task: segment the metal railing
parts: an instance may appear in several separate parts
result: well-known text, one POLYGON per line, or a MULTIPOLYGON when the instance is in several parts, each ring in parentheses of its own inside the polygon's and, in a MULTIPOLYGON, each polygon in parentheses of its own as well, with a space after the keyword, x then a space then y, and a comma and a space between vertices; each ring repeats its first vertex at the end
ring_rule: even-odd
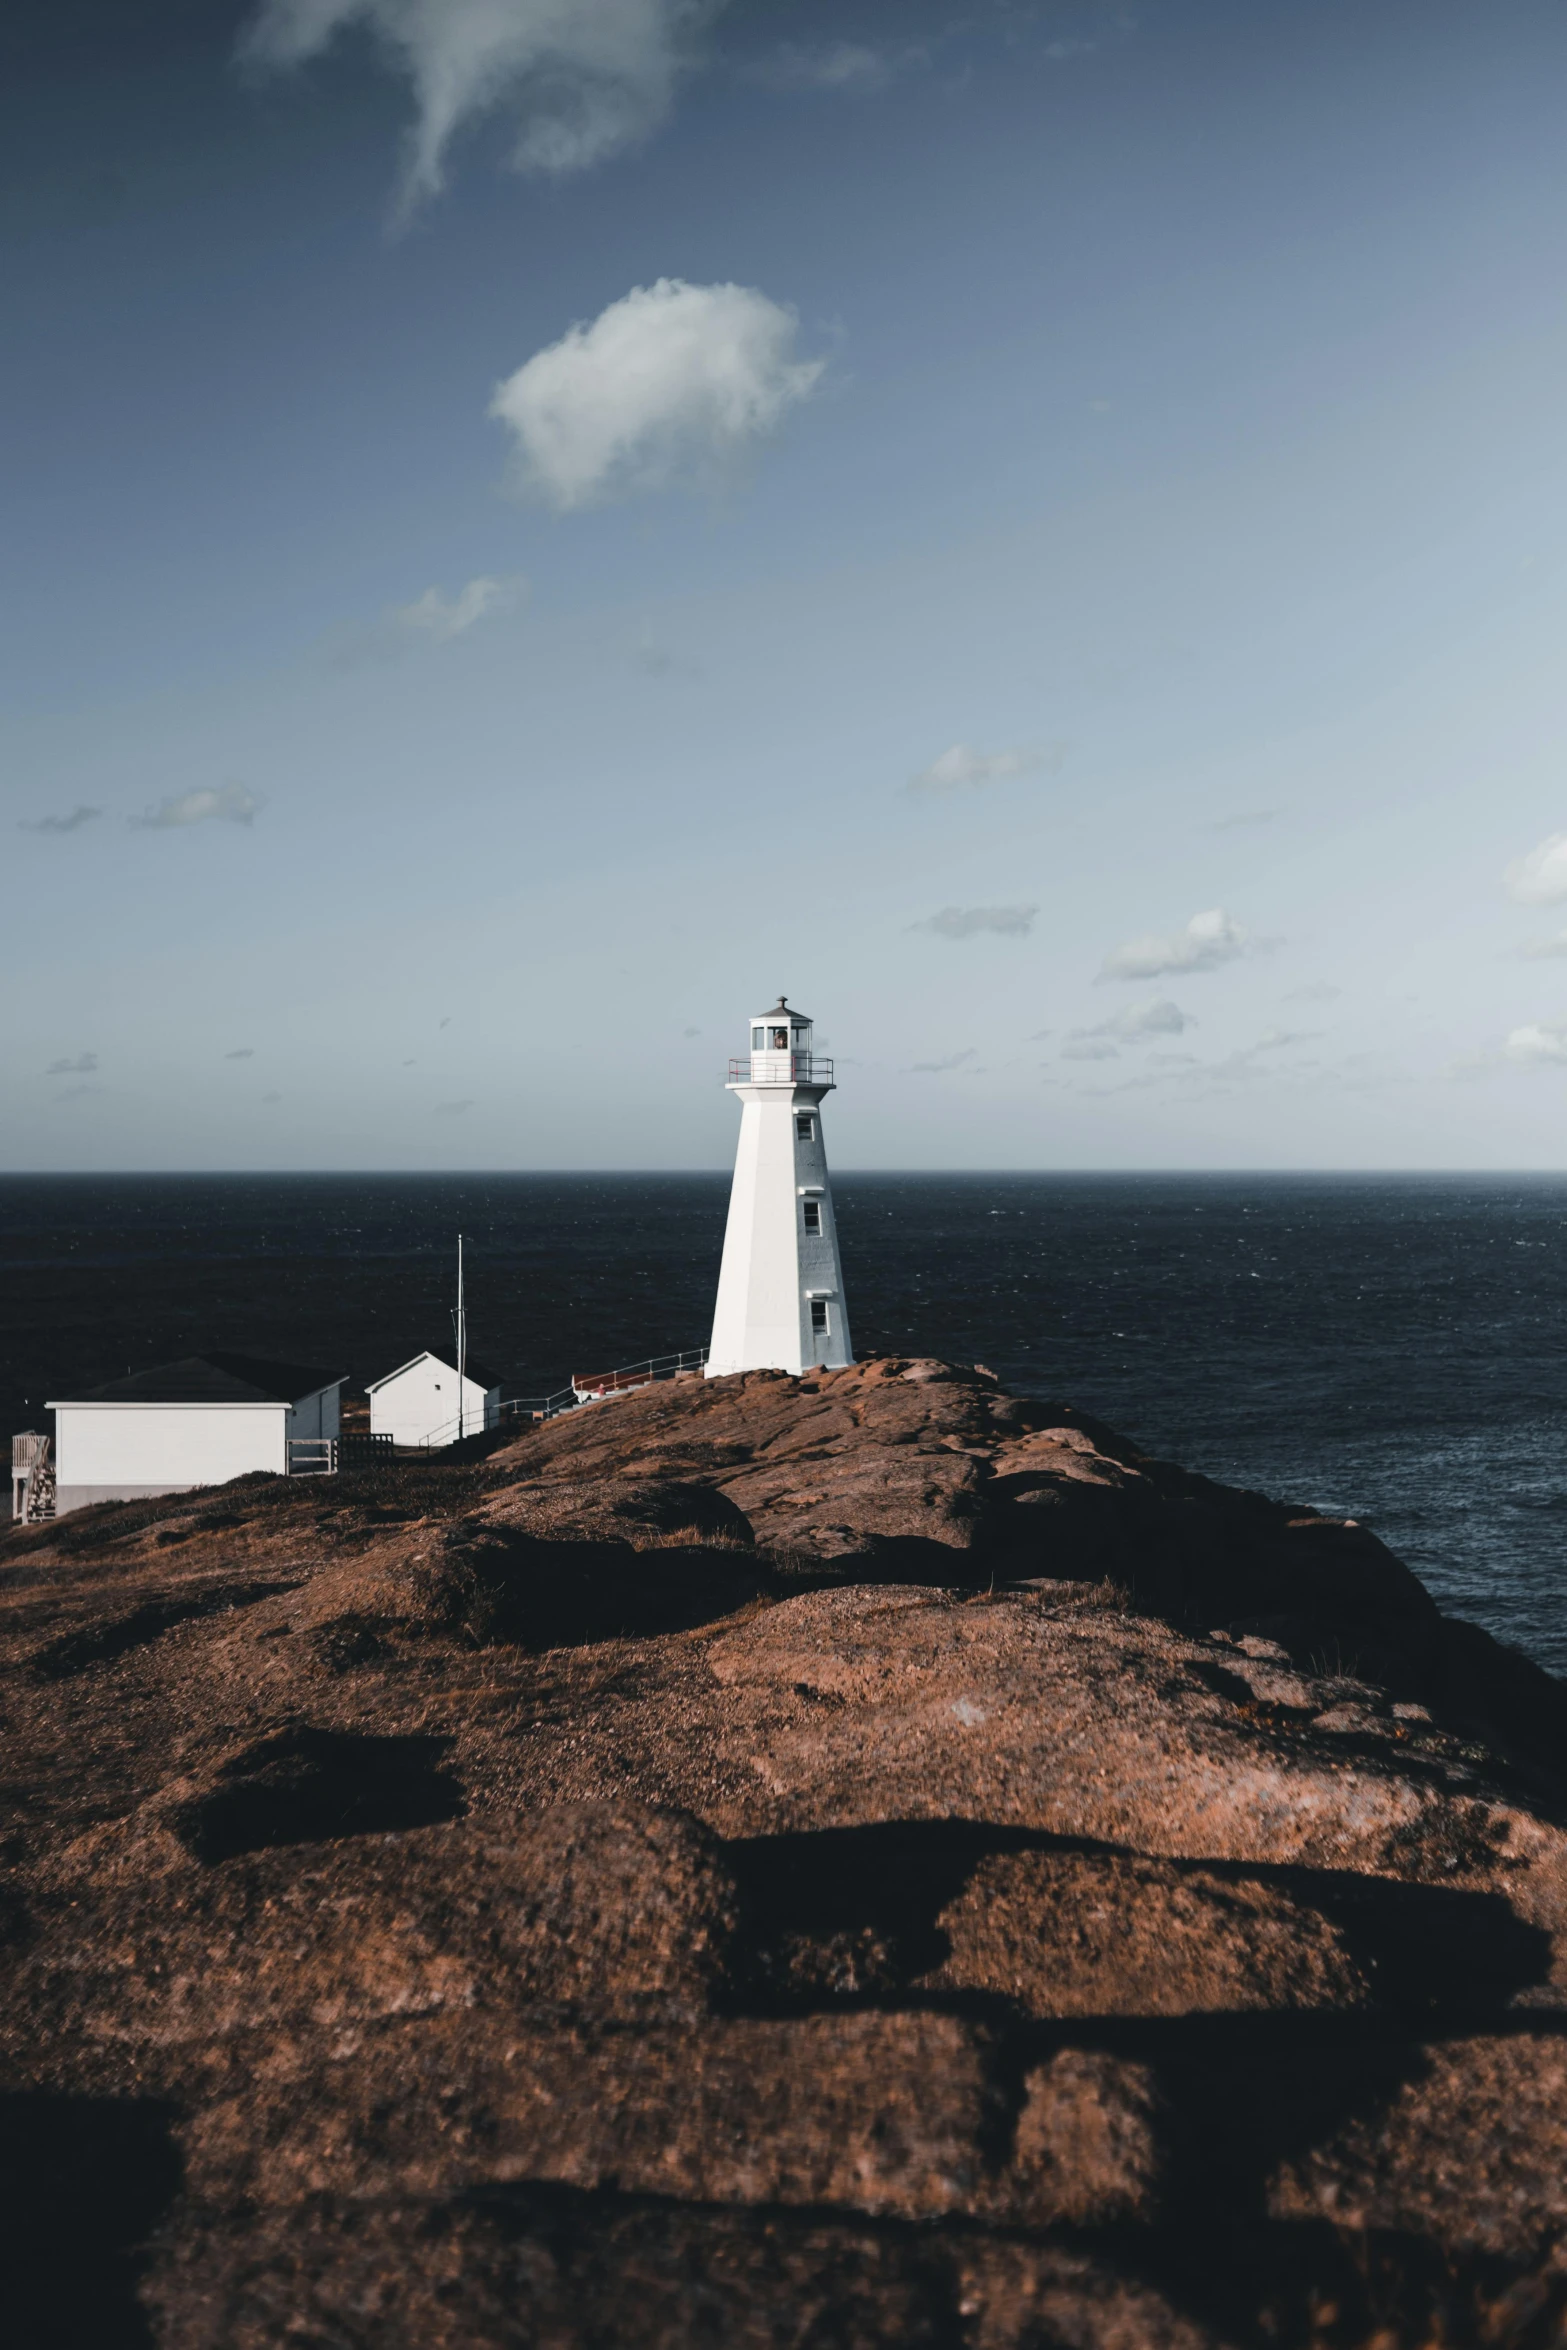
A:
POLYGON ((55 1481, 51 1452, 51 1437, 29 1430, 12 1436, 12 1522, 41 1523, 53 1517, 55 1505, 55 1481))
POLYGON ((331 1438, 293 1438, 288 1440, 287 1474, 294 1476, 336 1474, 338 1469, 338 1440, 331 1438))
MULTIPOLYGON (((500 1422, 543 1422, 586 1404, 609 1400, 658 1381, 701 1375, 709 1353, 705 1347, 647 1359, 640 1363, 600 1373, 573 1374, 571 1385, 544 1397, 516 1397, 503 1400, 499 1408, 500 1422)), ((442 1449, 463 1437, 487 1432, 477 1425, 478 1413, 466 1415, 461 1431, 456 1417, 436 1428, 423 1440, 422 1450, 442 1449)))
POLYGON ((833 1059, 810 1053, 800 1054, 781 1052, 756 1052, 729 1060, 728 1083, 784 1084, 799 1083, 834 1086, 833 1059))

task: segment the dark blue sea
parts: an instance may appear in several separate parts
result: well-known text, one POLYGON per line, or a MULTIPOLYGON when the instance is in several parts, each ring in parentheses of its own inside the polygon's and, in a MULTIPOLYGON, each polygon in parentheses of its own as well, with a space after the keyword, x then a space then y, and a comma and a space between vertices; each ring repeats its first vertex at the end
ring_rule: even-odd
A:
MULTIPOLYGON (((1418 1571, 1443 1605, 1567 1672, 1567 1178, 848 1175, 834 1181, 856 1353, 917 1352, 988 1364, 1011 1386, 1098 1413, 1157 1452, 1221 1479, 1363 1519, 1418 1571)), ((520 1396, 549 1393, 576 1371, 602 1369, 706 1342, 728 1190, 724 1176, 17 1177, 0 1179, 0 1391, 12 1428, 40 1425, 43 1399, 210 1345, 321 1364, 363 1382, 448 1334, 456 1232, 467 1235, 471 1351, 520 1396)))

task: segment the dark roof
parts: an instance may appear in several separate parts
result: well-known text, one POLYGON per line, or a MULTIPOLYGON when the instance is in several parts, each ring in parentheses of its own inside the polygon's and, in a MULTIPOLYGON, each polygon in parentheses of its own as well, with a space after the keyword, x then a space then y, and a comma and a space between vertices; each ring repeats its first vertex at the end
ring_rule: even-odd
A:
MULTIPOLYGON (((366 1392, 381 1385, 427 1355, 432 1356, 456 1376, 455 1347, 449 1342, 444 1345, 419 1348, 404 1358, 389 1372, 366 1384, 366 1392)), ((466 1377, 486 1392, 504 1385, 500 1374, 486 1367, 469 1352, 465 1366, 466 1377)))
POLYGON ((785 997, 780 996, 776 1005, 769 1011, 751 1016, 753 1022, 787 1022, 797 1027, 813 1025, 811 1017, 789 1006, 785 997))
POLYGON ((346 1378, 346 1374, 223 1351, 198 1355, 136 1373, 59 1400, 69 1402, 207 1404, 271 1402, 294 1403, 346 1378))

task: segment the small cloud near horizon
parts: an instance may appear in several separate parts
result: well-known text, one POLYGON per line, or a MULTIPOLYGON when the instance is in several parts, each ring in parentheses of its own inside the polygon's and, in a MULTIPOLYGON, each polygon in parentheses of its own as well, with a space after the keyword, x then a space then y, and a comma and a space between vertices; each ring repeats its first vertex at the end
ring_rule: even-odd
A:
POLYGON ((1059 741, 1040 746, 1014 745, 986 753, 963 741, 952 744, 924 769, 912 776, 904 788, 910 795, 943 796, 1038 771, 1058 772, 1065 761, 1067 745, 1059 741))
MULTIPOLYGON (((1161 998, 1144 1004, 1124 1007, 1094 1026, 1075 1029, 1069 1033, 1073 1042, 1102 1038, 1130 1041, 1153 1036, 1179 1035, 1196 1024, 1195 1018, 1168 998, 1161 998)), ((1077 1051, 1071 1057, 1093 1057, 1077 1051)))
POLYGON ((904 1073, 945 1073, 959 1069, 977 1058, 977 1048, 962 1049, 941 1059, 914 1064, 904 1073))
POLYGON ((126 819, 132 829, 169 829, 186 828, 214 820, 250 826, 264 803, 243 784, 231 783, 221 788, 205 787, 165 798, 157 807, 126 819))
POLYGON ((1039 909, 1036 904, 971 907, 948 906, 909 927, 913 930, 929 932, 948 939, 959 940, 987 933, 1009 936, 1028 936, 1039 909))
POLYGON ((1169 935, 1146 935, 1133 939, 1107 957, 1097 978, 1126 980, 1151 979, 1171 973, 1197 974, 1214 970, 1244 954, 1251 943, 1248 932, 1219 907, 1194 915, 1182 931, 1169 935))
POLYGON ((475 1105, 472 1098, 457 1099, 434 1104, 432 1115, 455 1115, 465 1112, 475 1105))
POLYGON ((66 814, 50 813, 38 818, 18 820, 18 829, 37 833, 63 835, 75 832, 88 823, 103 817, 103 808, 82 803, 66 814))
POLYGON ((60 1058, 48 1065, 43 1074, 48 1077, 89 1074, 97 1071, 100 1065, 98 1054, 89 1051, 72 1058, 60 1058))
POLYGON ((1567 1021, 1524 1024, 1510 1030, 1501 1049, 1508 1060, 1525 1065, 1559 1064, 1567 1062, 1567 1021))
POLYGON ((515 435, 518 486, 562 513, 649 491, 713 487, 740 454, 776 430, 789 410, 813 394, 827 362, 794 356, 798 319, 794 310, 753 288, 730 282, 700 285, 665 277, 631 291, 535 354, 496 388, 488 412, 515 435))
POLYGON ((1556 832, 1545 837, 1523 856, 1507 866, 1503 876, 1506 887, 1516 902, 1529 905, 1550 905, 1567 900, 1567 832, 1556 832))
POLYGON ((247 1060, 254 1057, 254 1048, 238 1048, 225 1052, 223 1057, 228 1060, 247 1060))

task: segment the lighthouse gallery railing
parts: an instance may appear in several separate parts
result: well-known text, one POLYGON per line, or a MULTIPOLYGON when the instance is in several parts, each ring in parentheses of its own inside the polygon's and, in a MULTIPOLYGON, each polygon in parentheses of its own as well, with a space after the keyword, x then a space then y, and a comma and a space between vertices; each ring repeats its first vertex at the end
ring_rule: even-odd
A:
POLYGON ((833 1060, 819 1055, 768 1051, 730 1059, 728 1083, 788 1084, 800 1083, 830 1086, 834 1085, 833 1060))

